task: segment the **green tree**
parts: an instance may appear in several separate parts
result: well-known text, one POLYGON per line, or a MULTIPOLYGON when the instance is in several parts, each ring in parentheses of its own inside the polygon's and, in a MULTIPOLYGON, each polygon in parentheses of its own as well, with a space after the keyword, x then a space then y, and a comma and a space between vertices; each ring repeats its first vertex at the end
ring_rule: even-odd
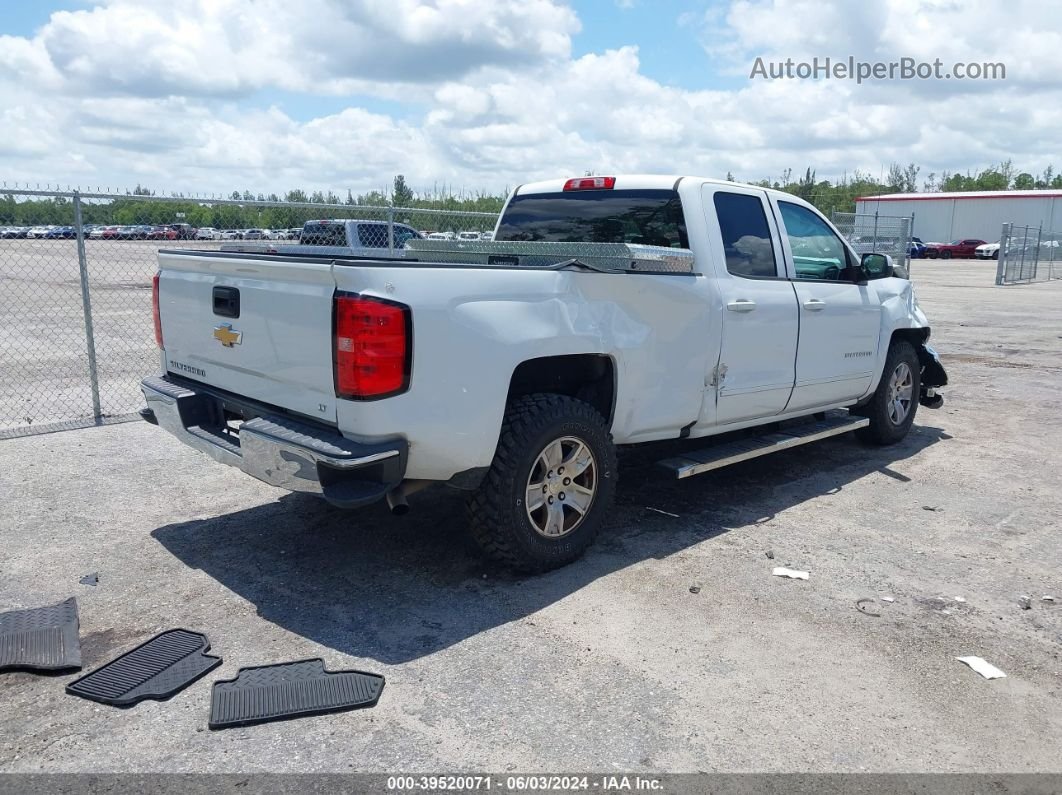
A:
POLYGON ((394 177, 393 183, 392 200, 393 206, 400 207, 412 207, 415 198, 413 192, 406 184, 404 175, 400 174, 394 177))
POLYGON ((1013 188, 1016 190, 1031 190, 1036 188, 1036 180, 1029 172, 1023 172, 1014 177, 1013 188))

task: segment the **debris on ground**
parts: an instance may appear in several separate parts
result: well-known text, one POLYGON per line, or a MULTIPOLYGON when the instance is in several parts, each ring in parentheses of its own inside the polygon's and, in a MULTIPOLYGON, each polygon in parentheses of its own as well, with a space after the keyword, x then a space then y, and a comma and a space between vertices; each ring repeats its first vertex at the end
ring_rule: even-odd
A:
POLYGON ((99 579, 98 573, 92 573, 84 576, 80 578, 79 583, 83 585, 94 586, 98 585, 99 579))
POLYGON ((809 580, 809 572, 796 570, 784 567, 777 567, 772 570, 772 575, 794 579, 809 580))
POLYGON ((646 510, 652 511, 661 514, 674 518, 681 518, 680 515, 655 508, 646 506, 646 510))
POLYGON ((1002 671, 982 658, 975 656, 968 656, 964 657, 956 657, 957 660, 964 663, 987 679, 1005 678, 1006 674, 1002 671))
POLYGON ((965 597, 960 596, 956 596, 955 595, 954 600, 959 603, 965 603, 966 601, 965 597))
POLYGON ((889 603, 893 603, 895 600, 892 596, 881 597, 881 601, 889 603))
POLYGON ((867 597, 869 598, 861 598, 856 600, 857 609, 864 614, 873 617, 880 617, 880 613, 870 611, 864 607, 864 603, 872 603, 876 601, 875 599, 867 597))
POLYGON ((923 505, 922 508, 924 510, 934 512, 943 512, 943 508, 936 506, 923 505))
POLYGON ((765 553, 766 557, 773 560, 774 558, 774 554, 773 549, 768 549, 765 553))
POLYGON ((1043 595, 1041 599, 1041 601, 1051 603, 1056 601, 1054 596, 1050 595, 1043 595))
POLYGON ((1021 609, 1026 610, 1031 610, 1031 598, 1028 596, 1020 596, 1018 600, 1021 609))
POLYGON ((689 592, 692 594, 698 594, 701 590, 701 586, 697 584, 689 586, 689 592))

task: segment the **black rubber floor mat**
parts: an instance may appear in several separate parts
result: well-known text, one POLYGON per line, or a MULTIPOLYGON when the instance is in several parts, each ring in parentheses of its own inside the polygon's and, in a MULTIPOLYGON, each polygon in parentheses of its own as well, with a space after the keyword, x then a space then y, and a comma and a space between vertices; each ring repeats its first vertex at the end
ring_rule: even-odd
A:
POLYGON ((0 613, 0 671, 19 669, 54 671, 81 668, 79 632, 79 620, 76 598, 72 597, 56 605, 46 607, 0 613))
POLYGON ((67 685, 65 692, 102 703, 122 707, 131 706, 144 699, 166 700, 220 664, 222 658, 204 654, 210 648, 208 638, 203 634, 182 629, 174 629, 162 633, 86 675, 67 685))
POLYGON ((378 701, 385 681, 383 676, 355 671, 330 672, 325 670, 323 660, 318 658, 294 662, 240 669, 235 679, 218 681, 213 685, 209 726, 212 730, 375 706, 378 701))

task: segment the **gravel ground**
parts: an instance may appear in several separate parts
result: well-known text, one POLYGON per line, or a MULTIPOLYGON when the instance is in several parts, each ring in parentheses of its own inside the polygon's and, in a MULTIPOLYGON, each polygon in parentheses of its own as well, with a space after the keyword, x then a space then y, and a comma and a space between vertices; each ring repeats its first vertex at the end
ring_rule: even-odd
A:
POLYGON ((1062 554, 1058 540, 1062 454, 1062 283, 992 288, 995 263, 915 262, 915 281, 952 379, 943 409, 919 412, 916 428, 901 446, 869 450, 850 438, 834 439, 681 482, 670 481, 651 466, 676 446, 624 453, 618 502, 611 525, 585 560, 545 576, 519 579, 485 563, 465 537, 461 495, 444 489, 416 494, 408 517, 392 518, 382 506, 348 514, 306 497, 277 492, 184 447, 153 426, 126 424, 0 442, 0 611, 79 598, 85 671, 169 627, 206 631, 224 665, 169 701, 117 710, 63 694, 73 675, 0 674, 0 769, 8 771, 373 771, 506 770, 1006 772, 1062 772, 1062 554), (207 730, 210 682, 248 666, 320 656, 331 670, 353 668, 383 673, 388 684, 377 708, 219 732, 207 730), (954 659, 962 655, 980 655, 1004 670, 1008 678, 988 681, 954 659), (808 582, 771 577, 775 564, 810 571, 808 582), (1018 596, 1032 595, 1032 609, 1020 609, 1018 596), (78 584, 97 571, 97 587, 78 584))

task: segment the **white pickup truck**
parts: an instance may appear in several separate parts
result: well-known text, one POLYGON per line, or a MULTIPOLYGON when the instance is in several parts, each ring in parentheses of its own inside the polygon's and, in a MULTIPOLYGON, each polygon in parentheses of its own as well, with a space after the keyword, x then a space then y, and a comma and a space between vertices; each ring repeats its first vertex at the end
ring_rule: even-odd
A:
POLYGON ((385 498, 397 514, 408 510, 407 495, 428 484, 443 483, 469 492, 470 528, 487 553, 520 570, 541 571, 573 561, 590 545, 612 503, 617 481, 616 445, 726 435, 725 441, 660 462, 679 478, 854 429, 870 443, 893 444, 906 436, 919 404, 937 408, 947 375, 927 341, 931 331, 906 274, 880 253, 858 256, 814 206, 786 193, 690 176, 623 176, 565 179, 520 186, 508 197, 491 242, 409 240, 403 259, 161 250, 154 292, 156 336, 162 352, 162 374, 144 379, 145 416, 187 444, 274 486, 319 495, 336 506, 353 508, 385 498))

